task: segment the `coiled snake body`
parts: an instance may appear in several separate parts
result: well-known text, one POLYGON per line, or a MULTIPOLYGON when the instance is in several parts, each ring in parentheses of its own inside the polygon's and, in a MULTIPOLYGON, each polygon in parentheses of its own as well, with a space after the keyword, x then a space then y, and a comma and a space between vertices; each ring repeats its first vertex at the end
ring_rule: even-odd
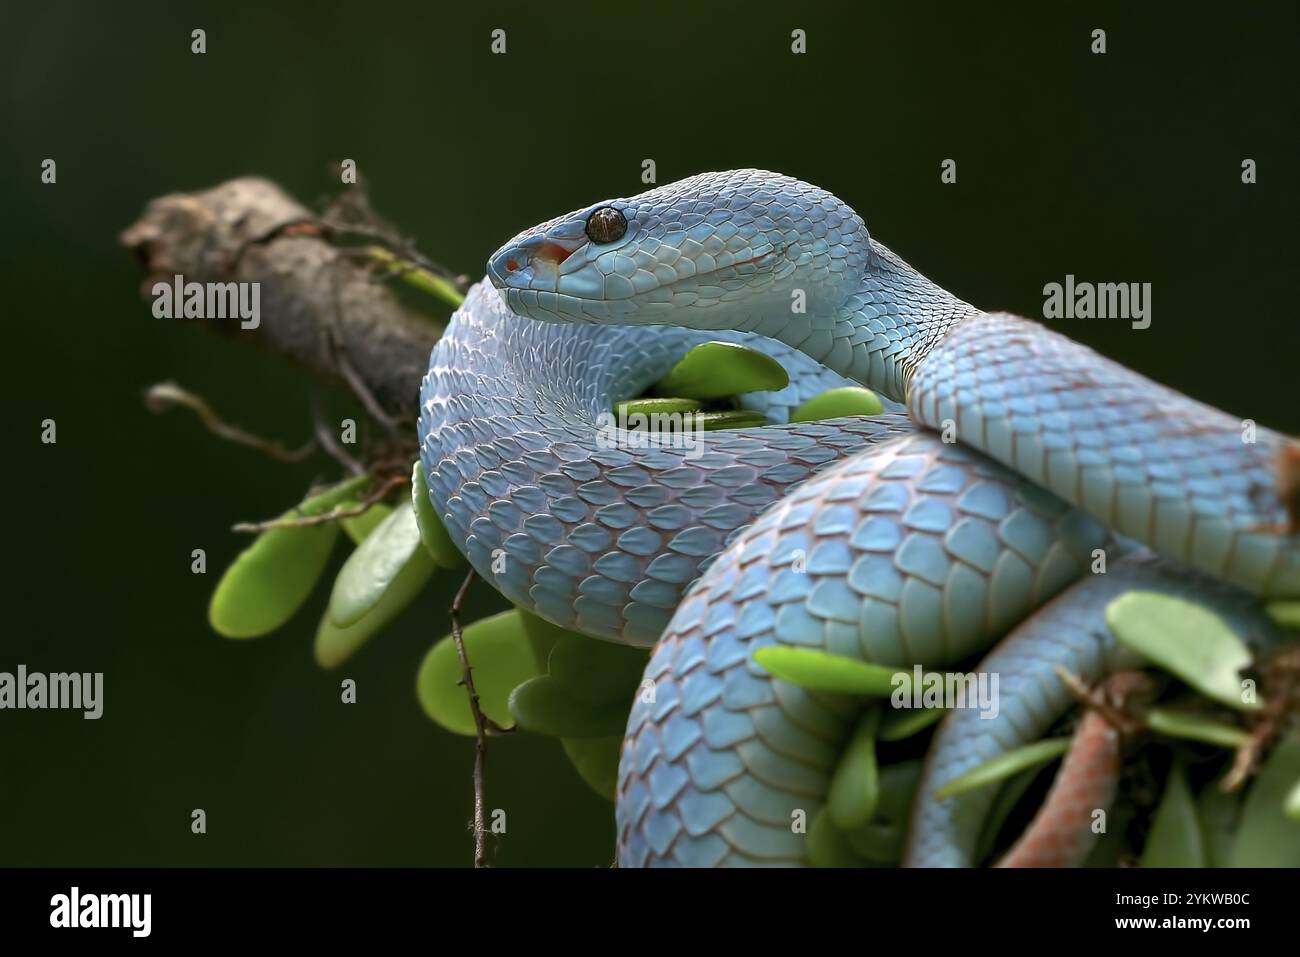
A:
POLYGON ((598 203, 526 231, 500 249, 435 349, 422 391, 421 454, 433 504, 475 569, 513 601, 561 625, 609 640, 655 646, 646 673, 657 693, 633 704, 620 768, 617 820, 621 864, 797 864, 806 861, 805 839, 791 815, 816 813, 861 704, 772 680, 751 654, 772 643, 817 648, 888 665, 942 667, 977 653, 1015 629, 995 654, 1002 673, 1026 676, 995 722, 954 713, 937 737, 913 818, 907 862, 953 864, 970 861, 980 801, 935 803, 928 796, 980 755, 1038 735, 1067 704, 1054 673, 1031 664, 1063 653, 1092 681, 1118 660, 1099 613, 1120 586, 1198 594, 1250 632, 1268 632, 1248 596, 1300 596, 1300 552, 1276 486, 1275 465, 1288 440, 1264 429, 1245 443, 1241 421, 1172 392, 1026 319, 982 313, 925 279, 869 235, 861 217, 831 194, 787 176, 747 170, 696 176, 634 197, 598 203), (689 347, 709 338, 742 342, 776 357, 792 375, 788 390, 743 398, 774 425, 700 434, 689 449, 674 435, 610 436, 599 417, 660 378, 689 347), (905 405, 908 413, 784 425, 795 403, 848 380, 905 405), (1127 559, 1028 617, 1087 572, 1097 549, 1112 548, 1127 536, 1162 556, 1127 559))

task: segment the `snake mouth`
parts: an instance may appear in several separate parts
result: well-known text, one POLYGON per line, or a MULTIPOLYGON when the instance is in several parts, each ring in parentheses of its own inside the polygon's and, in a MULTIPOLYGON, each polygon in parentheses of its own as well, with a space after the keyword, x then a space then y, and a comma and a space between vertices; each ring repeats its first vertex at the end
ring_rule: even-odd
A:
POLYGON ((565 242, 549 237, 536 237, 523 242, 512 244, 502 248, 489 259, 487 266, 488 279, 502 292, 509 289, 546 291, 555 292, 564 271, 562 267, 577 252, 585 246, 586 242, 565 242))
POLYGON ((779 259, 784 257, 789 245, 775 246, 748 259, 724 268, 737 268, 748 265, 758 265, 763 266, 772 265, 779 259))
MULTIPOLYGON (((558 243, 548 241, 540 244, 532 254, 532 261, 546 263, 556 268, 562 265, 576 250, 564 246, 558 243)), ((516 261, 509 258, 505 264, 507 268, 518 268, 517 262, 514 266, 510 265, 516 261)))
MULTIPOLYGON (((714 279, 746 278, 766 270, 775 269, 779 262, 784 258, 789 244, 770 248, 747 259, 722 265, 716 265, 711 268, 681 276, 630 296, 617 299, 603 300, 594 300, 561 291, 559 295, 567 295, 572 299, 584 301, 609 301, 613 302, 626 301, 638 295, 648 294, 661 289, 677 289, 688 286, 705 278, 714 279), (749 271, 744 267, 755 267, 749 271)), ((564 276, 563 271, 559 276, 562 284, 564 276)))
MULTIPOLYGON (((699 282, 749 278, 777 267, 789 252, 789 244, 774 245, 742 260, 719 264, 620 296, 602 295, 594 287, 604 284, 587 280, 588 289, 575 289, 575 274, 588 271, 591 264, 576 256, 591 244, 585 241, 566 243, 547 237, 503 248, 488 261, 488 277, 514 311, 532 311, 534 307, 561 313, 570 321, 597 323, 603 320, 590 315, 586 310, 595 304, 603 304, 617 310, 621 305, 630 309, 637 300, 643 302, 641 308, 658 313, 666 303, 645 303, 644 297, 663 290, 686 290, 699 282)), ((655 322, 668 321, 656 315, 655 322)))
POLYGON ((557 321, 584 324, 601 324, 604 320, 587 313, 583 307, 606 300, 584 298, 549 289, 498 282, 493 278, 493 282, 508 309, 517 315, 545 321, 557 321))

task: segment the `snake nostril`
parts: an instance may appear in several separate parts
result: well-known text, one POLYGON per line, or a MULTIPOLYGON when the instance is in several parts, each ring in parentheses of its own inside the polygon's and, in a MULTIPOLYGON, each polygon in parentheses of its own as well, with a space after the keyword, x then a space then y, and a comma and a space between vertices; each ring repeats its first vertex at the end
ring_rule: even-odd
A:
POLYGON ((510 271, 516 271, 520 268, 518 262, 514 258, 510 258, 505 261, 505 268, 510 271))

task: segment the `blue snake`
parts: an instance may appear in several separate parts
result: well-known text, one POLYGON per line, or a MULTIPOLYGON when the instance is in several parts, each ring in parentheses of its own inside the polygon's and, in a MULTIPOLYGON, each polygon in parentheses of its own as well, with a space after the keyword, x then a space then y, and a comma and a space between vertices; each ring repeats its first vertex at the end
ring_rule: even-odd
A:
POLYGON ((1300 597, 1300 551, 1276 471, 1292 440, 1190 400, 1024 318, 982 312, 929 281, 869 234, 862 217, 828 191, 770 171, 744 170, 697 175, 631 198, 605 200, 524 231, 497 251, 434 350, 421 393, 421 457, 433 505, 474 568, 509 599, 559 625, 610 641, 654 647, 644 676, 654 691, 633 702, 620 766, 615 820, 621 866, 806 864, 807 835, 791 821, 817 814, 862 702, 775 681, 752 657, 757 648, 788 644, 894 666, 945 667, 999 645, 989 663, 1010 679, 999 719, 985 722, 954 711, 936 737, 912 817, 905 864, 971 864, 983 799, 935 802, 933 791, 979 759, 1037 737, 1069 703, 1049 663, 1064 660, 1089 681, 1124 663, 1101 617, 1108 598, 1132 586, 1198 597, 1254 635, 1270 631, 1253 598, 1300 597), (721 338, 774 356, 791 373, 788 389, 741 397, 770 424, 694 435, 610 433, 606 417, 615 402, 641 395, 696 343, 721 338), (884 415, 789 424, 791 408, 830 387, 861 383, 891 401, 884 415), (1113 558, 1108 575, 1088 575, 1103 551, 1113 558))

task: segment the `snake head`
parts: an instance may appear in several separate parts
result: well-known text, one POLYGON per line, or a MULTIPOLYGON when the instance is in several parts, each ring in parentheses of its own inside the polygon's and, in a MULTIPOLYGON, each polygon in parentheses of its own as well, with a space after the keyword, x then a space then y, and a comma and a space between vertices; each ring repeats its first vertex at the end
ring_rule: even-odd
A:
POLYGON ((625 324, 669 324, 704 329, 761 330, 800 310, 811 315, 831 314, 858 288, 872 251, 863 219, 830 193, 793 178, 756 169, 699 174, 633 197, 602 201, 522 232, 492 255, 487 275, 515 314, 541 320, 625 324))

